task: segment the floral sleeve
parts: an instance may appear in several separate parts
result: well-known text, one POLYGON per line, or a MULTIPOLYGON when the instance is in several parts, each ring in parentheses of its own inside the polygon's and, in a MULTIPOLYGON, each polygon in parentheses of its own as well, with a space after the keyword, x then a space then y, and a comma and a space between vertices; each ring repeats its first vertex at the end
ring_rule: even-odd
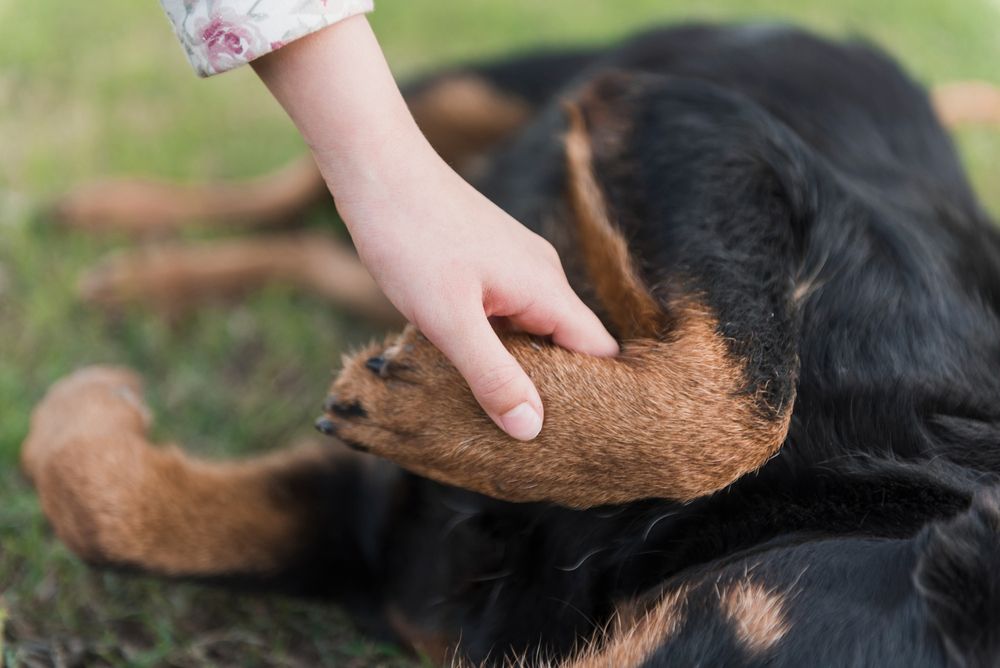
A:
POLYGON ((373 9, 373 0, 160 0, 191 63, 199 76, 210 76, 236 67, 281 47, 287 43, 351 16, 369 12, 373 9))

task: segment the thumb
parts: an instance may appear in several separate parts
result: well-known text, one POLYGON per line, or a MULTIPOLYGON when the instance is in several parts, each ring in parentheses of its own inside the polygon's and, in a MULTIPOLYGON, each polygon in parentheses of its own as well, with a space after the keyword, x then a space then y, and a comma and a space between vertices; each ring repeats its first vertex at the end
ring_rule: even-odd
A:
POLYGON ((543 409, 539 395, 534 385, 515 359, 505 348, 481 308, 475 305, 469 312, 469 317, 453 323, 444 330, 434 327, 422 333, 451 361, 468 383, 479 404, 496 424, 513 438, 526 441, 535 438, 542 428, 543 409))
POLYGON ((507 318, 518 328, 534 334, 551 337, 554 343, 569 350, 598 357, 611 357, 619 354, 619 345, 600 320, 566 283, 561 291, 554 293, 548 300, 540 299, 534 302, 531 309, 507 318))

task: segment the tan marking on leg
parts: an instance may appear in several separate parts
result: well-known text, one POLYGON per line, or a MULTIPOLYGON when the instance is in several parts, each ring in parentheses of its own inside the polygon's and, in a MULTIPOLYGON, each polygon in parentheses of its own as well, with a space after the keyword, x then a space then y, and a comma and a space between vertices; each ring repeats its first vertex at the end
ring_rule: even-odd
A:
POLYGON ((952 128, 963 125, 976 124, 993 124, 1000 125, 1000 86, 988 82, 978 81, 964 81, 935 86, 932 90, 931 95, 934 108, 942 123, 947 127, 952 128))
POLYGON ((210 463, 193 460, 174 447, 156 448, 147 439, 148 413, 138 398, 141 391, 137 377, 125 370, 97 367, 78 372, 55 384, 33 413, 30 432, 22 448, 22 466, 38 490, 43 509, 58 536, 80 556, 91 561, 126 564, 169 575, 267 574, 281 567, 299 546, 307 527, 305 510, 296 506, 294 500, 276 498, 273 481, 296 471, 331 465, 329 452, 319 448, 302 449, 243 463, 210 463))
POLYGON ((665 311, 655 300, 638 275, 631 258, 625 239, 612 221, 604 196, 594 174, 591 141, 580 106, 568 102, 565 106, 570 125, 565 140, 568 175, 569 197, 585 265, 597 296, 622 338, 655 337, 666 328, 665 311))
POLYGON ((688 589, 681 587, 664 595, 652 609, 641 613, 629 607, 620 610, 611 624, 611 629, 601 634, 591 642, 591 646, 572 659, 563 664, 564 668, 628 668, 641 665, 658 649, 679 633, 685 622, 685 599, 688 589))
POLYGON ((327 196, 324 182, 311 156, 307 155, 282 168, 258 178, 239 181, 202 184, 183 184, 141 179, 112 179, 83 185, 61 197, 53 209, 58 222, 68 227, 97 232, 114 231, 137 235, 162 235, 194 223, 205 226, 243 229, 260 225, 290 222, 305 208, 327 196))
POLYGON ((351 250, 331 236, 320 234, 271 235, 270 236, 210 243, 156 245, 149 248, 112 255, 81 277, 78 290, 84 299, 109 309, 132 303, 149 305, 170 315, 178 315, 205 301, 241 295, 269 283, 282 282, 310 291, 370 318, 389 324, 401 324, 402 318, 383 295, 374 280, 351 250))
POLYGON ((473 75, 458 75, 445 78, 406 100, 419 127, 438 153, 455 168, 463 172, 474 166, 475 159, 520 127, 531 117, 532 109, 526 102, 499 90, 480 77, 473 75))
MULTIPOLYGON (((570 131, 566 139, 570 197, 577 213, 580 241, 597 295, 626 339, 617 358, 603 359, 578 355, 525 336, 500 333, 504 343, 535 383, 546 409, 545 425, 530 447, 509 438, 486 417, 456 370, 426 339, 410 327, 399 339, 369 348, 348 361, 331 391, 338 405, 363 408, 329 416, 341 436, 426 477, 511 501, 550 501, 578 508, 655 497, 688 500, 714 492, 761 466, 779 448, 787 433, 793 405, 768 410, 759 397, 748 394, 743 362, 732 357, 711 310, 698 303, 696 295, 658 305, 637 275, 625 242, 613 222, 593 172, 591 144, 578 109, 570 108, 570 131), (367 358, 379 355, 388 346, 398 351, 377 375, 364 365, 367 358)), ((622 140, 622 128, 616 126, 610 137, 598 137, 602 155, 622 140)), ((609 114, 610 109, 586 107, 589 113, 609 114)), ((627 84, 616 77, 607 86, 627 84)))
POLYGON ((791 405, 774 420, 762 416, 755 397, 747 395, 741 366, 733 362, 710 314, 695 304, 672 308, 678 322, 665 340, 644 339, 626 342, 617 358, 596 358, 572 353, 521 335, 502 334, 502 340, 536 384, 546 409, 545 426, 530 445, 511 440, 484 415, 460 375, 425 338, 410 327, 398 340, 371 347, 352 357, 330 390, 339 403, 361 405, 366 415, 353 417, 329 415, 343 439, 361 444, 420 475, 511 501, 552 501, 577 508, 656 497, 687 500, 714 492, 762 465, 780 446, 788 430, 791 405), (384 373, 375 375, 364 363, 392 343, 400 348, 384 373))
POLYGON ((734 624, 736 635, 750 653, 759 654, 771 648, 783 638, 789 629, 784 606, 784 595, 771 591, 761 585, 750 581, 743 581, 732 584, 721 593, 720 608, 724 616, 734 624))

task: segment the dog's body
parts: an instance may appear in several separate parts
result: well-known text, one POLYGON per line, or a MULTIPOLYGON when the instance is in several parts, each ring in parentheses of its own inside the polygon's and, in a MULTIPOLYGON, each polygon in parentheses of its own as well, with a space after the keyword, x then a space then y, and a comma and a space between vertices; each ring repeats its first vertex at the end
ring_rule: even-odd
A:
POLYGON ((785 28, 685 27, 651 33, 610 51, 541 56, 444 76, 486 82, 491 102, 505 101, 504 121, 477 135, 477 185, 500 206, 555 245, 576 288, 624 342, 621 359, 590 361, 516 335, 507 342, 538 384, 548 412, 541 440, 522 444, 505 439, 479 411, 451 368, 414 332, 355 357, 335 384, 321 428, 411 470, 365 456, 311 451, 225 469, 148 448, 142 419, 128 403, 132 380, 109 370, 76 377, 57 387, 35 415, 24 459, 59 534, 88 559, 181 576, 234 579, 336 599, 369 622, 438 659, 450 653, 475 662, 516 658, 589 665, 995 665, 1000 659, 1000 368, 1000 236, 977 203, 926 94, 877 51, 860 44, 837 45, 785 28), (86 418, 55 428, 69 410, 86 418))

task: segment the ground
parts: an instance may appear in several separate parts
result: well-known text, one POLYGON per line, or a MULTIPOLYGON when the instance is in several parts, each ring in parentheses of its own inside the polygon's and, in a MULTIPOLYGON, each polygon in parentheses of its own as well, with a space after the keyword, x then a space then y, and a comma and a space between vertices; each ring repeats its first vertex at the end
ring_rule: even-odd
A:
MULTIPOLYGON (((54 379, 85 363, 112 362, 135 366, 149 379, 161 434, 207 456, 233 456, 277 447, 306 435, 342 350, 371 336, 373 331, 317 300, 274 288, 237 306, 211 308, 182 323, 168 323, 140 310, 109 318, 82 306, 74 296, 74 281, 83 267, 124 240, 59 233, 46 224, 45 203, 70 185, 102 175, 141 174, 193 180, 258 174, 301 152, 303 146, 283 114, 247 68, 207 81, 198 81, 189 70, 155 1, 104 0, 98 10, 86 3, 0 0, 0 664, 11 666, 80 665, 387 666, 412 662, 395 648, 364 640, 337 609, 278 598, 247 596, 88 570, 51 537, 31 490, 17 471, 17 455, 31 407, 54 379)), ((791 20, 834 35, 861 35, 886 46, 925 83, 981 77, 998 83, 1000 0, 841 0, 836 3, 794 0, 632 0, 617 2, 586 0, 513 1, 411 0, 381 3, 372 20, 399 77, 442 63, 506 52, 534 44, 602 42, 660 22, 687 18, 791 20)), ((1000 130, 963 130, 959 142, 980 194, 994 213, 1000 213, 1000 130)), ((332 213, 317 210, 312 225, 338 225, 332 213)))

